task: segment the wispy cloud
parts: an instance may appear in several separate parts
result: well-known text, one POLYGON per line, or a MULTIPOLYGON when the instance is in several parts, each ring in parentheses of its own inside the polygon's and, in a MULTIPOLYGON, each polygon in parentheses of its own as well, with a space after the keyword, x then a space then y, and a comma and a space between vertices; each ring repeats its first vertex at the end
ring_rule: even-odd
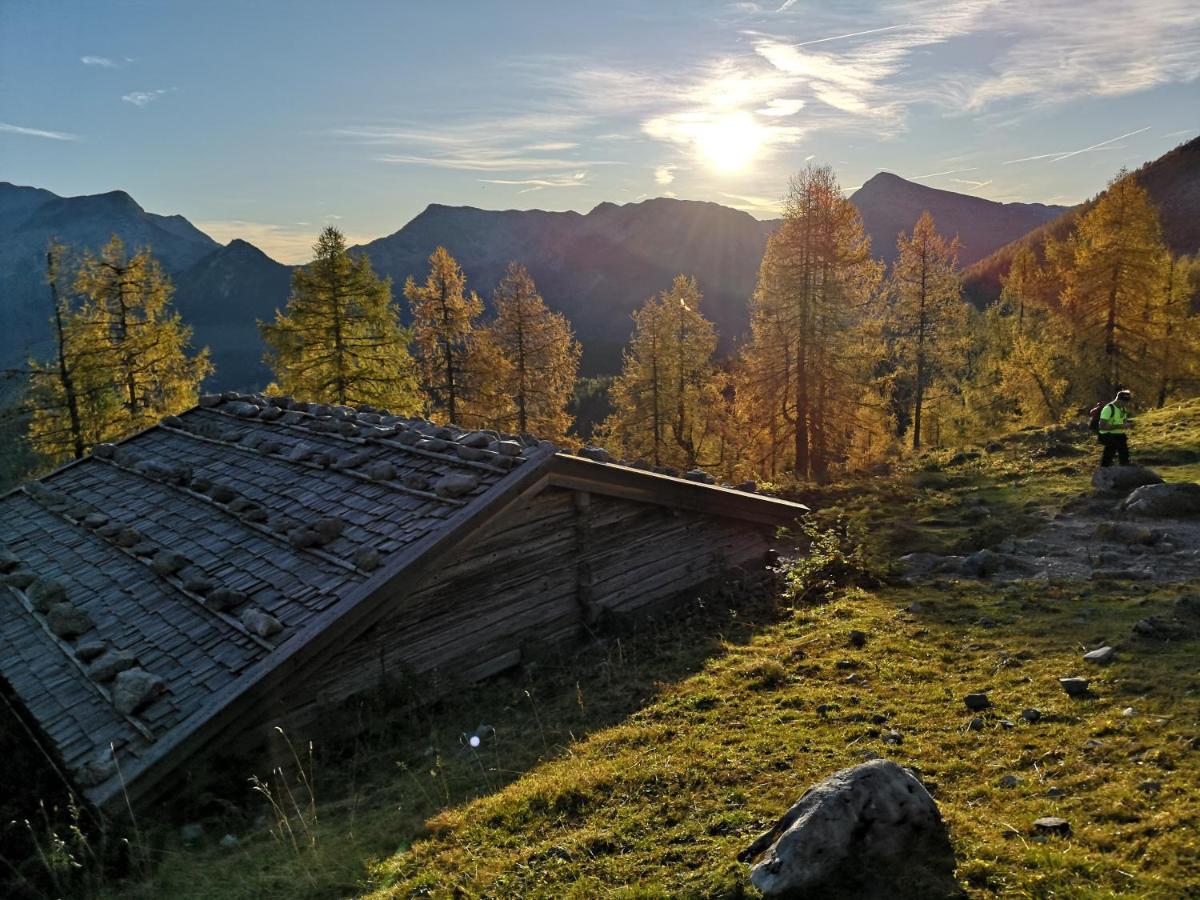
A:
POLYGON ((148 91, 136 91, 125 94, 121 97, 122 101, 126 102, 138 107, 144 107, 157 100, 169 92, 166 88, 148 91))
POLYGON ((795 115, 805 106, 805 101, 801 99, 778 98, 769 100, 766 107, 758 110, 758 114, 771 117, 785 117, 795 115))
POLYGON ((85 55, 80 58, 80 62, 84 65, 101 67, 106 68, 119 68, 121 64, 111 58, 91 55, 85 55))
POLYGON ((541 190, 545 188, 567 188, 580 187, 587 184, 587 172, 576 172, 572 174, 560 176, 554 175, 538 178, 516 179, 479 179, 483 183, 510 186, 518 186, 523 188, 517 193, 527 193, 541 190))
POLYGON ((780 214, 782 206, 781 200, 760 196, 720 192, 720 196, 732 201, 729 205, 733 208, 755 214, 776 216, 780 214))
POLYGON ((63 141, 79 141, 79 136, 69 133, 32 128, 0 122, 0 133, 7 133, 39 138, 63 141))
POLYGON ((656 184, 665 185, 672 183, 675 178, 674 172, 679 167, 672 165, 664 165, 656 167, 654 176, 656 184))
POLYGON ((1147 126, 1082 148, 1066 151, 1058 151, 1033 155, 1004 161, 1004 165, 1048 159, 1056 162, 1082 154, 1102 150, 1124 149, 1122 146, 1111 146, 1122 140, 1148 131, 1151 126, 1147 126))
POLYGON ((1187 135, 1200 134, 1200 128, 1190 128, 1169 132, 1162 136, 1169 137, 1167 138, 1187 135))
POLYGON ((952 178, 950 180, 956 183, 965 185, 969 187, 973 190, 977 190, 993 183, 992 179, 981 181, 968 179, 952 178))

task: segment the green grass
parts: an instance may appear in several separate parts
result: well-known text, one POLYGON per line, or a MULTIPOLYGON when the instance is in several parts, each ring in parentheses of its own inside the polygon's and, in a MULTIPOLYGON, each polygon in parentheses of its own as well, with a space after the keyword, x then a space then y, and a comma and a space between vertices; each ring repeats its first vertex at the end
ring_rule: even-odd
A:
MULTIPOLYGON (((814 781, 876 753, 914 768, 929 787, 949 824, 963 887, 974 897, 1200 896, 1200 622, 1182 640, 1159 642, 1131 637, 1132 623, 1151 614, 1169 617, 1176 595, 1200 590, 1200 581, 1167 587, 1143 583, 986 584, 944 577, 927 583, 841 589, 825 604, 781 609, 768 588, 743 592, 734 611, 710 597, 687 604, 687 614, 646 625, 408 718, 376 711, 377 728, 352 745, 317 749, 318 819, 312 844, 297 851, 258 828, 234 850, 182 850, 171 839, 156 847, 160 862, 148 877, 113 889, 121 897, 611 897, 754 897, 737 855, 814 781), (986 689, 994 705, 980 731, 971 731, 962 696, 986 689), (1070 820, 1069 838, 1034 838, 1031 821, 1051 814, 1070 820), (1120 647, 1113 665, 1088 669, 1080 654, 1100 639, 1120 647), (1059 676, 1092 676, 1094 697, 1075 701, 1060 691, 1059 676), (459 738, 483 722, 497 730, 476 752, 459 738), (1030 725, 1019 717, 1027 706, 1041 709, 1042 720, 1030 725), (851 628, 869 634, 861 650, 846 640, 851 628), (1022 780, 1015 788, 998 785, 1010 773, 1022 780), (894 728, 903 743, 884 742, 894 728)), ((963 553, 1039 526, 1087 487, 1091 456, 1046 456, 1044 447, 1074 442, 1089 455, 1096 450, 1079 435, 1028 430, 971 460, 934 452, 891 478, 839 485, 808 498, 826 519, 842 514, 867 535, 876 566, 912 549, 963 553)), ((1169 480, 1200 479, 1199 401, 1145 416, 1132 442, 1169 480)))

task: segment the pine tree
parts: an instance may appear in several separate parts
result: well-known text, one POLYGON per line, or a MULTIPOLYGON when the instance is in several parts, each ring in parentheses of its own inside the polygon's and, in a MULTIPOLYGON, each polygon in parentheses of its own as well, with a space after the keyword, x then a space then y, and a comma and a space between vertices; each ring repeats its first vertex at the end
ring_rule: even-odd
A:
MULTIPOLYGON (((430 270, 424 285, 417 285, 410 275, 406 282, 404 292, 412 310, 414 339, 421 382, 433 413, 445 416, 449 422, 458 422, 462 409, 475 327, 475 321, 484 309, 476 292, 466 292, 466 279, 459 265, 444 247, 439 246, 429 258, 430 270)), ((485 383, 486 367, 477 364, 475 381, 477 385, 485 383)))
POLYGON ((743 352, 736 380, 735 409, 741 410, 742 428, 751 430, 760 449, 752 454, 769 475, 786 466, 798 478, 826 479, 832 465, 848 460, 851 453, 865 443, 863 429, 872 427, 871 416, 861 416, 872 364, 872 349, 861 326, 876 294, 881 268, 870 256, 870 246, 857 211, 844 197, 831 168, 810 166, 791 180, 780 227, 769 239, 751 304, 751 342, 743 352))
POLYGON ((277 310, 273 323, 258 322, 267 350, 265 358, 283 392, 310 400, 347 405, 369 405, 405 412, 417 411, 420 404, 414 366, 407 349, 409 335, 399 324, 397 310, 392 301, 390 281, 376 277, 366 256, 352 257, 347 251, 343 235, 334 227, 325 228, 314 246, 314 260, 293 273, 292 286, 285 313, 277 310))
POLYGON ((491 338, 508 363, 507 377, 503 379, 502 390, 511 402, 514 413, 496 424, 521 433, 531 432, 550 440, 562 441, 571 425, 567 405, 572 396, 581 353, 580 344, 574 340, 570 324, 566 317, 548 309, 524 266, 513 262, 492 297, 497 316, 490 328, 491 338))
POLYGON ((960 281, 957 265, 958 238, 948 242, 937 233, 931 215, 926 211, 917 222, 911 235, 899 235, 898 255, 892 269, 887 327, 897 361, 902 369, 912 412, 911 426, 913 450, 920 450, 922 438, 922 414, 929 389, 940 376, 950 373, 961 358, 966 330, 966 308, 961 298, 960 281))
POLYGON ((718 460, 720 437, 720 379, 711 359, 718 340, 712 325, 700 312, 702 296, 694 279, 679 274, 670 289, 650 299, 634 314, 635 330, 625 354, 622 371, 614 381, 611 393, 613 412, 600 427, 605 438, 620 446, 627 456, 646 458, 656 465, 669 465, 689 469, 718 460))
POLYGON ((1147 193, 1132 176, 1122 172, 1080 219, 1064 246, 1054 254, 1064 286, 1063 307, 1084 358, 1092 360, 1094 375, 1086 381, 1092 395, 1109 397, 1120 387, 1133 387, 1153 396, 1159 388, 1153 366, 1145 366, 1145 356, 1155 335, 1154 305, 1164 294, 1164 283, 1168 270, 1168 254, 1161 237, 1157 212, 1147 193))

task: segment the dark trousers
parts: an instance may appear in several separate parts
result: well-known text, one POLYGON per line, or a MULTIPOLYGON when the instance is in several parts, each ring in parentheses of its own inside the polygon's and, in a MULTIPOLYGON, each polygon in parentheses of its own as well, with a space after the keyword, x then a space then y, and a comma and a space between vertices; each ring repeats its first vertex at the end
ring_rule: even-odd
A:
POLYGON ((1100 441, 1104 448, 1100 465, 1105 468, 1111 465, 1115 456, 1119 456, 1120 465, 1125 466, 1130 463, 1127 435, 1123 433, 1113 433, 1105 434, 1101 433, 1099 437, 1100 441))

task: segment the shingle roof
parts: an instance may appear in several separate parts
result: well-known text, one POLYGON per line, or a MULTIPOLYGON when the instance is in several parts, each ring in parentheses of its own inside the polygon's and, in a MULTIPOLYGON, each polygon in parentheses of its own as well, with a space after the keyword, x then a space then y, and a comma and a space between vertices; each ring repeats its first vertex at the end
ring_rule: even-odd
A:
MULTIPOLYGON (((0 673, 38 723, 91 801, 112 804, 125 783, 196 741, 211 719, 273 677, 282 677, 285 661, 311 651, 363 614, 360 601, 443 545, 474 519, 486 518, 519 493, 553 482, 607 485, 618 495, 674 493, 674 502, 710 510, 751 499, 717 488, 556 455, 551 444, 492 432, 468 432, 386 413, 227 393, 202 399, 201 405, 116 445, 101 445, 94 454, 0 498, 0 596, 0 673)), ((802 508, 764 499, 743 510, 748 518, 781 519, 802 508)))

